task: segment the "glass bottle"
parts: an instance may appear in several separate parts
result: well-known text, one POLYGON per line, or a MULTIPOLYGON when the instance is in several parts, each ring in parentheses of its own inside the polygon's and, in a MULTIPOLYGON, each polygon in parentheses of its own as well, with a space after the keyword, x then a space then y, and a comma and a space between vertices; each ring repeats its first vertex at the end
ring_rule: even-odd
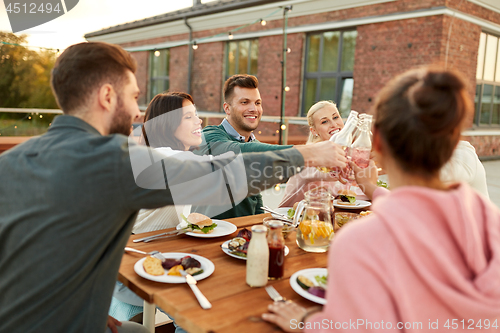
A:
POLYGON ((339 132, 331 136, 330 140, 338 144, 344 148, 344 149, 350 147, 352 143, 354 133, 356 129, 358 122, 358 112, 353 110, 352 109, 344 126, 339 132))
POLYGON ((372 120, 372 115, 364 115, 363 120, 360 124, 359 129, 359 135, 352 145, 350 152, 351 158, 353 162, 357 165, 362 168, 368 167, 370 158, 370 154, 372 146, 370 135, 370 131, 372 120))
POLYGON ((283 223, 278 221, 273 221, 269 223, 269 227, 270 227, 267 239, 269 250, 269 269, 268 276, 270 280, 281 279, 284 275, 284 255, 285 243, 282 231, 283 223))
POLYGON ((269 258, 269 248, 267 244, 266 236, 267 228, 262 225, 256 225, 251 227, 252 233, 252 237, 250 241, 247 253, 246 270, 246 283, 252 287, 261 287, 266 285, 268 280, 269 258))

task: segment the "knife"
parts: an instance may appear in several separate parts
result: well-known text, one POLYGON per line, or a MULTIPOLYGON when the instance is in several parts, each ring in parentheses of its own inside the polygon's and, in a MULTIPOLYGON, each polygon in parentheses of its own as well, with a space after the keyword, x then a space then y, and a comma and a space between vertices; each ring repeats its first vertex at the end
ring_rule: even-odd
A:
POLYGON ((210 309, 212 306, 210 302, 208 300, 202 293, 197 286, 197 282, 194 278, 194 277, 184 271, 184 270, 180 270, 180 272, 186 279, 186 281, 192 290, 198 301, 200 305, 203 309, 210 309))
POLYGON ((142 238, 132 240, 135 243, 148 240, 152 240, 158 237, 160 237, 168 235, 176 236, 180 234, 184 234, 184 233, 188 232, 188 230, 183 229, 179 230, 175 230, 167 232, 154 235, 142 238))

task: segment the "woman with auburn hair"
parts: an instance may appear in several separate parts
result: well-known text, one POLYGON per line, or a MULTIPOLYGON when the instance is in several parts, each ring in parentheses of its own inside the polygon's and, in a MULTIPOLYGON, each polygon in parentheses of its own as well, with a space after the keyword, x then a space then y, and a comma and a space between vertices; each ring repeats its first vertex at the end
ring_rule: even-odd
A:
MULTIPOLYGON (((180 92, 168 92, 170 93, 158 94, 152 99, 145 113, 141 139, 146 145, 167 156, 172 156, 191 149, 200 145, 202 141, 201 132, 201 120, 198 116, 194 104, 193 98, 188 94, 180 92)), ((190 208, 183 205, 178 205, 174 206, 167 206, 156 209, 141 209, 138 214, 137 218, 132 231, 135 234, 175 227, 182 221, 181 216, 182 212, 190 208)))
MULTIPOLYGON (((304 199, 304 193, 314 188, 321 187, 326 188, 332 195, 337 195, 338 191, 346 187, 336 178, 327 173, 322 172, 314 168, 309 167, 304 169, 302 172, 290 178, 286 184, 284 196, 278 207, 291 207, 297 202, 304 199)), ((336 105, 331 101, 320 101, 311 106, 307 114, 307 117, 310 133, 306 144, 329 140, 332 135, 343 128, 344 124, 336 105)), ((351 188, 356 194, 358 199, 368 199, 359 187, 354 186, 351 188)))
POLYGON ((377 174, 373 162, 368 169, 360 169, 352 163, 358 183, 374 195, 373 214, 345 227, 335 236, 329 251, 328 268, 329 272, 325 307, 315 314, 295 304, 276 303, 269 306, 270 313, 262 315, 264 319, 277 324, 286 331, 298 331, 305 321, 305 332, 324 332, 332 330, 338 324, 353 322, 364 332, 386 329, 412 332, 456 326, 461 331, 467 329, 471 321, 484 327, 500 323, 500 209, 464 182, 447 185, 440 178, 440 170, 449 159, 458 143, 467 116, 474 111, 464 79, 455 72, 434 68, 422 68, 404 73, 390 82, 380 93, 374 107, 373 149, 379 162, 386 171, 391 185, 391 191, 375 186, 377 174))

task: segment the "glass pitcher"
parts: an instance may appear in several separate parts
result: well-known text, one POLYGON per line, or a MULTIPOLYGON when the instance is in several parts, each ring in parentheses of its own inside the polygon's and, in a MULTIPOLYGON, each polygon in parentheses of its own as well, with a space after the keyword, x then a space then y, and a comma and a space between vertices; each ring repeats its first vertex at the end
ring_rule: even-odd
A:
POLYGON ((294 225, 298 225, 296 240, 298 247, 308 252, 327 252, 330 242, 334 234, 334 231, 331 219, 332 197, 326 189, 321 188, 309 191, 304 194, 305 198, 298 205, 294 217, 294 225))

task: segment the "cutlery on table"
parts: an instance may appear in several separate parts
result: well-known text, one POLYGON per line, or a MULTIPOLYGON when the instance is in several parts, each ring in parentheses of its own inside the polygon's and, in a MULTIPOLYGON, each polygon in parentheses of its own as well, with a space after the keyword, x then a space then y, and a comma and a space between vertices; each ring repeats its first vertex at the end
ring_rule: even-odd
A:
POLYGON ((264 288, 268 294, 273 301, 278 302, 286 302, 286 299, 280 295, 278 291, 272 286, 268 286, 264 288))
POLYGON ((261 207, 263 210, 276 215, 274 218, 281 220, 286 224, 293 225, 293 221, 290 219, 285 215, 277 212, 273 210, 266 206, 261 207), (279 217, 276 217, 277 216, 279 217))
POLYGON ((175 230, 150 236, 133 240, 134 243, 141 242, 148 242, 153 240, 160 239, 177 236, 185 233, 189 231, 185 229, 180 229, 182 230, 175 230))
POLYGON ((198 301, 200 305, 203 309, 210 309, 212 306, 210 302, 208 300, 202 293, 197 286, 197 282, 194 278, 194 277, 187 273, 183 270, 180 270, 180 272, 186 279, 186 281, 192 290, 198 301))
POLYGON ((132 248, 128 247, 125 247, 124 250, 129 252, 133 252, 148 255, 150 255, 159 259, 163 261, 166 259, 159 251, 156 251, 146 252, 132 248))

